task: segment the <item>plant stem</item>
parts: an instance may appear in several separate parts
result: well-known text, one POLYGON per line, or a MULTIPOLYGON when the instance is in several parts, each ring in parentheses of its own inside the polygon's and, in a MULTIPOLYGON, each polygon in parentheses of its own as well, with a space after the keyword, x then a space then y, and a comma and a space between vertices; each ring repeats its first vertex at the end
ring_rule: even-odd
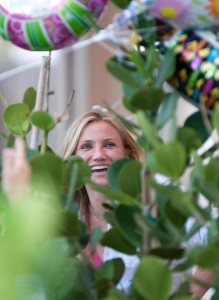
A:
POLYGON ((71 173, 70 176, 70 184, 68 193, 66 202, 64 210, 67 211, 68 211, 71 205, 72 199, 75 191, 76 179, 78 175, 79 167, 79 165, 78 164, 74 164, 72 167, 71 173))
POLYGON ((45 132, 44 135, 44 137, 43 137, 40 150, 41 154, 44 154, 46 152, 47 144, 48 136, 48 132, 45 132))
MULTIPOLYGON (((144 213, 146 207, 147 211, 150 206, 151 202, 149 189, 148 184, 149 173, 146 168, 144 161, 142 165, 141 176, 141 200, 143 212, 144 213)), ((144 226, 143 228, 142 235, 142 255, 145 256, 146 256, 148 252, 151 248, 151 239, 148 233, 148 229, 144 226)))
POLYGON ((51 64, 51 51, 49 51, 49 56, 47 69, 46 78, 46 86, 47 84, 46 91, 46 96, 45 107, 45 111, 48 112, 49 110, 49 98, 52 93, 50 90, 50 86, 51 64))

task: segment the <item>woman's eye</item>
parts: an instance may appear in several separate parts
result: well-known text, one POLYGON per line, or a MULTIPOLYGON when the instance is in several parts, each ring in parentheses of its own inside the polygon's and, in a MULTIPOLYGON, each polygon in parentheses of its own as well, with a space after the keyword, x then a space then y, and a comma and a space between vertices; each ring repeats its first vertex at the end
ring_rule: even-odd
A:
POLYGON ((105 146, 107 148, 112 148, 116 145, 113 143, 106 143, 105 146))
POLYGON ((89 144, 85 144, 81 146, 81 149, 84 150, 90 150, 91 149, 91 145, 89 144))

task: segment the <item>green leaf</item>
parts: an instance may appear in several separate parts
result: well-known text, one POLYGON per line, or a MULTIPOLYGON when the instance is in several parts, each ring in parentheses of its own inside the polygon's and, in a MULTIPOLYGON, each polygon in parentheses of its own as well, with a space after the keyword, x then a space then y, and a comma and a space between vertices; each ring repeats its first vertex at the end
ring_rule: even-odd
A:
POLYGON ((63 191, 64 173, 63 162, 59 157, 51 153, 46 153, 46 154, 35 156, 30 160, 30 164, 32 168, 31 184, 34 190, 38 191, 39 195, 44 194, 52 197, 53 195, 57 196, 63 191))
POLYGON ((127 7, 127 6, 130 2, 130 0, 112 0, 112 4, 113 3, 121 9, 123 9, 127 7))
POLYGON ((135 204, 137 205, 139 204, 139 200, 137 200, 134 198, 124 193, 117 191, 116 191, 111 188, 106 187, 102 185, 96 183, 92 181, 88 181, 88 182, 93 188, 106 196, 107 196, 108 199, 113 200, 119 201, 122 204, 131 205, 135 204))
POLYGON ((97 245, 102 237, 103 235, 102 229, 100 227, 96 227, 94 230, 93 229, 90 235, 90 251, 92 252, 96 249, 97 245))
POLYGON ((45 111, 36 111, 31 114, 31 120, 32 124, 36 126, 38 128, 46 132, 48 132, 54 128, 56 123, 55 122, 51 116, 45 111))
POLYGON ((165 263, 161 259, 152 256, 148 256, 143 258, 137 268, 134 277, 134 285, 137 290, 145 299, 149 300, 153 300, 157 299, 162 300, 167 300, 170 291, 171 285, 172 276, 171 272, 165 263))
POLYGON ((202 143, 201 138, 198 133, 194 129, 187 127, 182 127, 178 129, 177 135, 177 139, 183 144, 185 148, 187 153, 190 154, 192 150, 195 150, 201 147, 202 143))
POLYGON ((155 120, 155 125, 157 128, 161 128, 171 117, 173 117, 176 111, 177 104, 179 96, 178 97, 178 93, 174 92, 175 93, 170 93, 166 94, 166 95, 161 103, 159 110, 156 115, 155 120))
POLYGON ((208 164, 203 166, 202 177, 196 178, 196 186, 197 184, 199 191, 204 194, 203 195, 207 197, 208 200, 214 202, 214 204, 219 203, 218 194, 219 188, 218 190, 218 185, 219 159, 218 157, 213 157, 208 164))
POLYGON ((141 163, 134 160, 128 162, 123 166, 118 175, 119 184, 121 191, 131 196, 132 197, 136 197, 137 199, 141 193, 141 175, 140 177, 141 171, 141 163))
POLYGON ((133 113, 136 113, 137 109, 136 107, 131 104, 131 97, 129 96, 123 96, 122 100, 123 102, 124 107, 129 111, 133 113))
POLYGON ((125 266, 123 260, 120 258, 116 258, 105 262, 99 266, 97 270, 102 276, 102 277, 114 282, 114 284, 117 284, 121 278, 124 272, 125 266))
POLYGON ((195 259, 196 264, 203 268, 212 269, 217 269, 218 265, 219 267, 219 263, 218 246, 219 246, 217 242, 215 244, 211 244, 205 247, 204 249, 200 250, 195 259))
POLYGON ((108 60, 106 66, 108 71, 115 77, 120 81, 134 88, 136 88, 140 87, 139 83, 138 82, 133 75, 132 72, 127 72, 127 69, 125 68, 120 64, 114 60, 113 59, 109 59, 111 60, 108 60))
POLYGON ((101 240, 101 244, 112 248, 123 253, 130 254, 128 255, 135 254, 136 254, 136 248, 125 238, 124 237, 116 227, 115 227, 113 228, 112 228, 106 232, 101 240))
POLYGON ((216 103, 213 110, 212 119, 213 127, 216 128, 216 129, 219 134, 219 104, 217 103, 216 103))
POLYGON ((73 168, 76 165, 78 165, 77 171, 78 170, 77 176, 75 184, 75 191, 76 191, 83 187, 91 175, 91 169, 89 166, 81 157, 77 156, 69 156, 65 161, 65 185, 69 186, 69 182, 73 168))
POLYGON ((110 188, 111 186, 114 190, 121 191, 121 189, 119 181, 119 173, 123 166, 130 161, 132 160, 128 158, 122 158, 113 162, 110 166, 107 172, 108 180, 110 188))
POLYGON ((188 117, 185 122, 184 125, 185 127, 189 127, 193 129, 198 132, 198 133, 201 138, 203 144, 209 137, 209 134, 207 130, 203 121, 203 118, 200 112, 201 111, 198 111, 188 117))
POLYGON ((123 235, 133 246, 137 247, 141 247, 142 245, 142 236, 141 231, 138 226, 136 222, 136 219, 141 212, 139 208, 135 206, 131 206, 121 205, 116 209, 115 214, 116 220, 119 227, 119 229, 123 235))
POLYGON ((170 142, 162 145, 154 151, 154 157, 152 169, 153 168, 155 167, 157 172, 162 174, 175 180, 179 178, 182 174, 185 168, 186 164, 186 154, 185 149, 182 144, 178 141, 172 141, 170 142))
POLYGON ((126 300, 130 299, 128 295, 124 294, 123 292, 118 290, 119 289, 111 289, 113 288, 109 289, 108 293, 106 297, 102 298, 102 300, 126 300))
POLYGON ((143 112, 144 111, 138 111, 136 114, 140 128, 142 129, 145 139, 155 148, 160 147, 161 143, 162 144, 159 138, 154 126, 153 125, 146 116, 143 112))
POLYGON ((176 66, 176 57, 172 49, 171 49, 167 51, 162 59, 160 66, 159 71, 156 78, 155 83, 156 86, 161 86, 163 82, 169 79, 173 74, 175 70, 176 66))
POLYGON ((166 259, 172 260, 175 259, 180 259, 182 258, 185 251, 184 249, 171 247, 161 247, 159 248, 155 248, 151 249, 149 254, 151 255, 158 256, 161 258, 166 259))
POLYGON ((36 95, 37 97, 36 90, 32 87, 29 88, 25 91, 23 99, 23 103, 24 103, 28 106, 30 111, 32 111, 34 109, 36 101, 36 95))
POLYGON ((7 106, 3 113, 3 120, 6 127, 6 128, 14 134, 21 136, 24 136, 30 129, 30 122, 29 118, 30 114, 30 111, 27 105, 23 103, 16 103, 18 104, 14 104, 7 106))
MULTIPOLYGON (((194 297, 192 296, 177 296, 172 299, 174 300, 194 300, 194 297)), ((213 300, 212 298, 211 300, 213 300)))
POLYGON ((135 64, 139 72, 145 79, 149 79, 147 78, 150 77, 148 73, 148 71, 146 67, 146 62, 141 55, 139 51, 135 50, 132 50, 130 54, 131 55, 131 59, 135 64))
POLYGON ((61 217, 63 221, 61 225, 60 232, 60 234, 66 236, 71 240, 75 237, 76 239, 80 232, 80 222, 78 218, 77 214, 63 211, 61 217))
POLYGON ((132 106, 134 106, 138 109, 141 109, 147 111, 153 111, 157 110, 160 104, 164 98, 165 96, 163 89, 154 87, 152 86, 148 86, 137 90, 137 91, 132 97, 130 100, 132 106))

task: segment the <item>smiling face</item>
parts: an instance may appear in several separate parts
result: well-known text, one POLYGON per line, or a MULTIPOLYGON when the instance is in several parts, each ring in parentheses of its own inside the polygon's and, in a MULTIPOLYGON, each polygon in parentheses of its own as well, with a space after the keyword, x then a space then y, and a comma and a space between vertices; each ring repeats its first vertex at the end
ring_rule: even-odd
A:
POLYGON ((107 170, 110 165, 117 159, 122 158, 126 156, 126 151, 120 136, 116 130, 113 126, 104 121, 92 121, 86 128, 79 139, 75 154, 83 158, 88 164, 91 167, 92 173, 91 179, 95 182, 104 185, 108 185, 107 174, 107 170))

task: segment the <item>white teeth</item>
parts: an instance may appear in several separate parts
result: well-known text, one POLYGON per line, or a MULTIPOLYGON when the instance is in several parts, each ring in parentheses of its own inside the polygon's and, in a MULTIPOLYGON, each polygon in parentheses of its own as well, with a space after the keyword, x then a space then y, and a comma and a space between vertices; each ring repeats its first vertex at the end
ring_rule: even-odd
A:
POLYGON ((96 166, 92 166, 91 169, 93 171, 105 169, 108 169, 108 166, 106 165, 100 165, 96 166))

